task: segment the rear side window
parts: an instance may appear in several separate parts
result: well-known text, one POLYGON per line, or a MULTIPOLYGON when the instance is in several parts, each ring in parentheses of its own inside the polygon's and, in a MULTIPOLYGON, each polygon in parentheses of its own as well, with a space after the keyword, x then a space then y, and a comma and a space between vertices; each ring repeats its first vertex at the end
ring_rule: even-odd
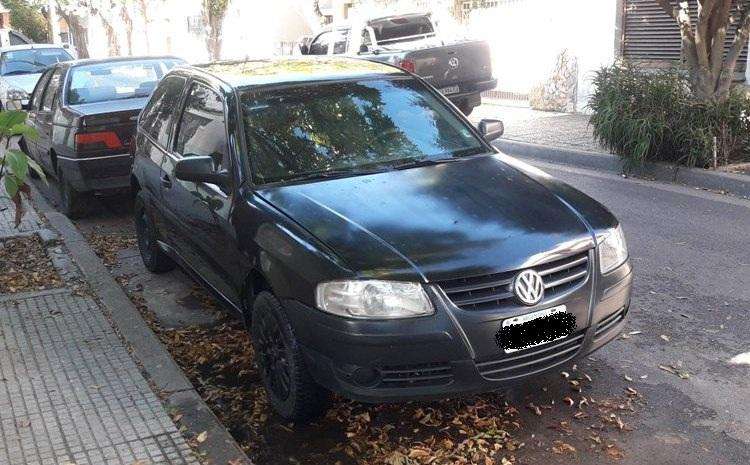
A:
POLYGON ((149 102, 146 106, 141 115, 140 124, 144 131, 157 141, 162 147, 166 147, 168 142, 169 130, 169 122, 172 115, 178 107, 180 97, 186 82, 185 78, 177 76, 168 76, 161 83, 154 92, 149 102))
POLYGON ((51 111, 54 104, 55 98, 61 84, 62 78, 65 70, 60 69, 56 69, 52 75, 42 98, 42 110, 47 111, 51 111))
POLYGON ((33 109, 38 109, 40 104, 42 95, 52 73, 52 70, 48 70, 50 71, 45 72, 39 80, 34 90, 30 99, 30 107, 33 109))
POLYGON ((180 121, 176 138, 175 152, 183 156, 211 156, 214 160, 214 168, 218 171, 229 168, 229 154, 226 133, 223 101, 219 95, 203 85, 197 84, 192 87, 185 104, 185 108, 180 121))

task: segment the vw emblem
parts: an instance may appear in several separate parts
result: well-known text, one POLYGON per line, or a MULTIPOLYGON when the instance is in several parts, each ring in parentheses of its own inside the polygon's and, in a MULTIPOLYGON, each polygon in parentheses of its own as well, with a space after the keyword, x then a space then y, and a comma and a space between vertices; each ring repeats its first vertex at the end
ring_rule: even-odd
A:
POLYGON ((540 302, 544 296, 544 285, 543 278, 535 270, 525 270, 520 273, 514 278, 513 285, 513 290, 518 300, 525 305, 531 306, 540 302))
POLYGON ((452 57, 449 61, 448 63, 451 68, 454 69, 458 68, 460 63, 458 58, 456 57, 452 57))

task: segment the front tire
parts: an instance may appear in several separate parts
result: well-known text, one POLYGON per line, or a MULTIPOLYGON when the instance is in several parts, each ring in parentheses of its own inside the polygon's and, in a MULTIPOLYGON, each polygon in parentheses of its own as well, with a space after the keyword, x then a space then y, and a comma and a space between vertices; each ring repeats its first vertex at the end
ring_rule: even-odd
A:
POLYGON ((158 236, 154 225, 145 207, 145 201, 143 193, 140 190, 136 195, 134 203, 134 215, 138 246, 143 263, 148 270, 154 273, 161 273, 169 271, 175 268, 175 263, 161 248, 158 243, 158 236))
POLYGON ((252 340, 256 359, 270 403, 279 415, 288 420, 303 422, 317 417, 326 411, 330 404, 330 393, 315 382, 307 369, 301 349, 293 330, 279 301, 269 292, 262 292, 254 299, 251 327, 252 340))

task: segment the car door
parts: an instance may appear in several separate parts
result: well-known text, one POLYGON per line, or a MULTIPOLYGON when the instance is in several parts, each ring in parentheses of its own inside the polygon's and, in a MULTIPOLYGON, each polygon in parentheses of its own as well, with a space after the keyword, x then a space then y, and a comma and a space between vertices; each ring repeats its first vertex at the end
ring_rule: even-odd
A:
POLYGON ((166 228, 164 219, 165 207, 161 201, 162 185, 164 181, 163 162, 168 153, 170 137, 187 81, 186 77, 175 75, 171 75, 164 78, 154 91, 149 101, 140 116, 136 144, 138 148, 136 153, 150 159, 144 163, 133 164, 141 171, 136 174, 143 190, 147 193, 147 197, 158 213, 152 218, 159 233, 166 236, 166 228))
MULTIPOLYGON (((33 91, 29 100, 28 115, 26 124, 38 132, 37 119, 37 115, 40 109, 43 94, 46 89, 50 77, 55 69, 49 69, 42 74, 33 91)), ((38 161, 40 160, 38 152, 38 141, 34 138, 24 138, 24 142, 31 157, 38 161)))
POLYGON ((53 161, 50 156, 50 150, 52 143, 52 131, 54 112, 57 106, 60 87, 63 81, 65 69, 58 67, 53 70, 49 81, 41 98, 41 104, 35 115, 36 129, 38 133, 37 144, 37 160, 51 173, 55 173, 56 168, 53 161))
POLYGON ((209 156, 213 158, 215 170, 233 172, 232 160, 228 140, 226 122, 226 103, 221 94, 205 83, 196 81, 191 84, 183 105, 183 110, 177 122, 170 156, 165 159, 163 166, 165 181, 162 186, 162 201, 169 214, 164 217, 171 222, 167 226, 172 241, 183 259, 211 286, 232 302, 239 303, 239 286, 236 281, 242 278, 239 273, 234 273, 241 258, 233 226, 231 222, 234 196, 233 185, 221 187, 210 183, 197 183, 179 180, 174 175, 174 167, 179 160, 193 156, 209 156))

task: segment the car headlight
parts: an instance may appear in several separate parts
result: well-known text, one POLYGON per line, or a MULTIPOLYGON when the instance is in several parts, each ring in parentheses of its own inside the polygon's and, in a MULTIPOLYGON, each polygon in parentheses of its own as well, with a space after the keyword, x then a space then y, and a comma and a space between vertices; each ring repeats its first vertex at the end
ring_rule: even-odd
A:
POLYGON ((320 283, 316 289, 316 306, 326 312, 345 317, 368 319, 392 319, 418 317, 433 314, 434 308, 422 285, 417 283, 373 280, 346 280, 320 283))
POLYGON ((7 91, 7 99, 10 100, 26 100, 29 98, 29 94, 24 90, 22 89, 12 88, 7 91))
POLYGON ((616 228, 610 229, 598 237, 598 248, 601 273, 604 274, 615 269, 626 261, 628 257, 628 253, 626 241, 621 227, 619 224, 616 228))

